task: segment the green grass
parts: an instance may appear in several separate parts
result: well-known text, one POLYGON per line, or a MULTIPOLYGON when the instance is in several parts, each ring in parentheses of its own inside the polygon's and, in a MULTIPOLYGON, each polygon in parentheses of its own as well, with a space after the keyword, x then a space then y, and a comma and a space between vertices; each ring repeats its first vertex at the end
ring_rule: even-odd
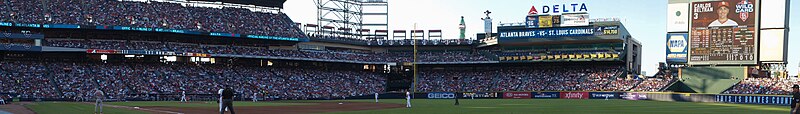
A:
MULTIPOLYGON (((36 102, 25 106, 33 111, 38 114, 92 114, 94 111, 94 105, 75 102, 36 102)), ((122 109, 118 108, 113 108, 105 106, 102 111, 106 114, 137 114, 148 113, 142 111, 122 109)))
MULTIPOLYGON (((615 100, 576 100, 554 99, 521 99, 517 100, 503 99, 460 99, 460 106, 454 106, 454 100, 450 99, 446 100, 417 99, 412 101, 413 108, 407 108, 343 112, 329 113, 332 114, 556 114, 654 114, 784 114, 789 112, 788 106, 757 105, 739 104, 709 103, 679 102, 643 101, 615 100)), ((381 102, 388 103, 405 104, 405 100, 395 99, 389 100, 381 100, 381 102)), ((375 102, 372 100, 350 100, 357 102, 375 102)))
MULTIPOLYGON (((219 107, 219 104, 215 102, 209 101, 197 101, 185 103, 183 103, 175 101, 133 101, 129 102, 106 102, 109 104, 123 106, 158 106, 181 107, 219 107)), ((278 106, 301 105, 316 105, 316 103, 295 103, 273 102, 234 102, 234 106, 278 106)))
MULTIPOLYGON (((649 101, 609 100, 593 100, 541 99, 460 99, 460 106, 453 106, 453 99, 416 99, 412 100, 413 108, 403 108, 341 112, 328 113, 331 114, 784 114, 789 112, 788 106, 759 105, 739 104, 713 103, 675 102, 649 101)), ((66 102, 41 102, 26 106, 40 114, 86 114, 93 112, 93 105, 80 103, 66 102)), ((127 106, 162 106, 185 107, 217 107, 218 105, 212 102, 203 102, 181 103, 174 101, 156 101, 152 102, 107 102, 107 104, 127 106)), ((237 106, 276 106, 299 105, 315 105, 315 102, 375 102, 372 100, 300 100, 296 101, 249 102, 235 102, 237 106)), ((110 108, 106 106, 105 113, 111 114, 146 113, 139 111, 110 108)), ((405 104, 405 100, 401 99, 382 99, 381 103, 405 104)))

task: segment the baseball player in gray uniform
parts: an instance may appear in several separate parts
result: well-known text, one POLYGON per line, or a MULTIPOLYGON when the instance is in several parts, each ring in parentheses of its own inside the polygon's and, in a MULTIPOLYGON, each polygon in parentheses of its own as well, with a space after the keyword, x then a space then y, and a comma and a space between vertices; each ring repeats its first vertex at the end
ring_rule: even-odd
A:
POLYGON ((98 88, 96 88, 94 92, 94 96, 96 100, 95 101, 95 112, 93 113, 98 114, 98 113, 102 114, 103 113, 102 111, 103 105, 102 107, 103 100, 105 95, 103 91, 102 91, 98 88))

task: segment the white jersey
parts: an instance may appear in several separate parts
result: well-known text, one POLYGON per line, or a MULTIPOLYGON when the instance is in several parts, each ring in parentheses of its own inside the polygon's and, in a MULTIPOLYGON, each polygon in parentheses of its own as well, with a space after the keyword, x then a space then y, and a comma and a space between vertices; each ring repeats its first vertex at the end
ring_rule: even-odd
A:
POLYGON ((410 96, 410 92, 406 92, 406 96, 407 102, 406 103, 407 105, 406 106, 407 108, 411 108, 411 104, 410 101, 411 97, 410 96))
POLYGON ((219 89, 218 92, 220 100, 221 98, 222 100, 222 93, 224 89, 219 89))
POLYGON ((726 19, 728 20, 723 23, 719 23, 721 22, 718 20, 714 20, 710 25, 709 23, 709 27, 713 27, 728 26, 739 26, 737 25, 739 24, 734 21, 730 19, 726 19))

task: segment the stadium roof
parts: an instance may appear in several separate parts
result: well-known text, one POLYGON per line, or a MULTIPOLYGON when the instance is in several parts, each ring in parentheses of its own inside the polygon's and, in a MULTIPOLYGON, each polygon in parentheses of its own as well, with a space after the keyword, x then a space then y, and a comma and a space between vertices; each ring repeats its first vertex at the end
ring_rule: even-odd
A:
POLYGON ((243 4, 261 6, 268 7, 272 7, 283 8, 283 4, 287 1, 285 0, 188 0, 191 1, 202 1, 219 2, 230 3, 243 4))

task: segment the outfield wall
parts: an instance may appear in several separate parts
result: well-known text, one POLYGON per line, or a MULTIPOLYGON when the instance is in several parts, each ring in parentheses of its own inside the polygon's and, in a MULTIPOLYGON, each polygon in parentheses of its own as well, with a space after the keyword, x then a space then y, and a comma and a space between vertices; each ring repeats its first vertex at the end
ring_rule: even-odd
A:
MULTIPOLYGON (((467 92, 461 93, 445 92, 415 93, 412 97, 415 99, 454 99, 457 97, 460 99, 614 99, 637 100, 667 101, 676 102, 708 102, 725 103, 748 104, 779 105, 784 105, 788 106, 792 98, 787 95, 767 95, 745 94, 708 94, 686 93, 662 92, 618 92, 596 91, 543 91, 541 92, 467 92)), ((405 95, 404 93, 386 93, 379 96, 382 99, 404 99, 405 95)), ((350 97, 356 99, 374 99, 374 96, 361 96, 359 97, 350 97)))

